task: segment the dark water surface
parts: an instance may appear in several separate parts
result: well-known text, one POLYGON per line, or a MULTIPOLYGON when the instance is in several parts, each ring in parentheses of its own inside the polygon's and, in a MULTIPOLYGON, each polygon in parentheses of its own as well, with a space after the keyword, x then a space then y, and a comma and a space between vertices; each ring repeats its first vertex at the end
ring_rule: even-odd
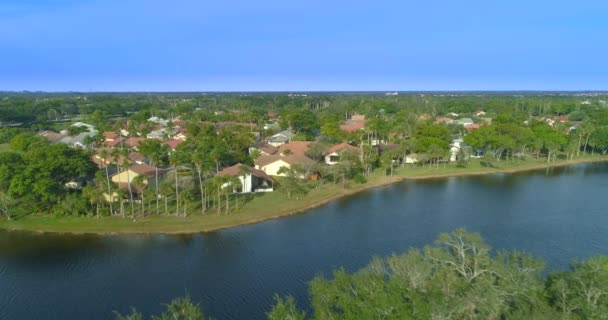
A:
POLYGON ((405 182, 360 193, 297 216, 206 234, 186 236, 66 236, 0 232, 0 319, 112 319, 112 310, 126 311, 132 305, 147 314, 160 312, 162 303, 186 293, 202 305, 206 314, 218 319, 262 319, 272 303, 274 293, 294 295, 302 306, 306 306, 307 282, 318 274, 328 275, 333 268, 340 266, 352 271, 362 267, 375 255, 388 255, 431 243, 439 233, 462 227, 480 233, 493 248, 523 250, 545 259, 550 269, 565 268, 572 259, 585 259, 597 254, 608 254, 608 166, 604 164, 588 164, 512 175, 504 174, 405 182))

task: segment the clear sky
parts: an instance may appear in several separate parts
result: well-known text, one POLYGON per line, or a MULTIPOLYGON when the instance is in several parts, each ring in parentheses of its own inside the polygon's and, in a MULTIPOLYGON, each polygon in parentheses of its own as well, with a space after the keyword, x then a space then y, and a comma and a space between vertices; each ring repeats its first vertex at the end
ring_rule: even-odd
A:
POLYGON ((447 90, 608 90, 608 1, 514 0, 425 0, 409 1, 254 0, 241 1, 219 0, 0 0, 0 90, 89 91, 224 91, 447 90))

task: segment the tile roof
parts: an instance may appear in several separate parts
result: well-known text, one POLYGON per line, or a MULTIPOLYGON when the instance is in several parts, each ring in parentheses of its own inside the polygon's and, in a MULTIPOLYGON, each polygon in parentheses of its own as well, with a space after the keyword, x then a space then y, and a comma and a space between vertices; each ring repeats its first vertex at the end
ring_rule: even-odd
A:
POLYGON ((273 163, 281 160, 291 165, 298 164, 307 166, 315 164, 317 162, 312 159, 304 155, 291 155, 287 156, 277 155, 261 155, 255 162, 255 166, 263 167, 273 163))
POLYGON ((287 143, 279 146, 277 154, 283 155, 286 150, 290 150, 292 155, 302 156, 306 156, 305 155, 309 148, 311 143, 313 142, 309 141, 291 141, 287 143))
POLYGON ((265 142, 261 142, 257 144, 253 147, 269 155, 277 154, 278 148, 269 144, 265 142))
POLYGON ((335 145, 325 150, 323 154, 324 156, 327 155, 346 149, 351 150, 359 154, 363 153, 361 149, 359 148, 346 143, 340 143, 342 144, 335 145))
POLYGON ((185 140, 177 139, 173 139, 175 140, 170 140, 165 142, 166 146, 167 144, 171 150, 175 150, 177 146, 184 142, 185 142, 185 140))
MULTIPOLYGON (((237 177, 242 176, 242 172, 241 168, 244 166, 240 163, 223 169, 219 172, 218 171, 217 176, 230 176, 237 177)), ((251 168, 247 168, 251 174, 251 175, 265 180, 272 181, 272 178, 266 174, 266 173, 261 170, 253 168, 249 167, 251 168)))

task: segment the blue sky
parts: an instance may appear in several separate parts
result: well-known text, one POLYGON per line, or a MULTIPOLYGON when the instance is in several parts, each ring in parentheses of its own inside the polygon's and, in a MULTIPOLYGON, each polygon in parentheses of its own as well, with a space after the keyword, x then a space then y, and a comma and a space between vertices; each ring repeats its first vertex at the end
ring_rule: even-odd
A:
POLYGON ((0 0, 0 90, 89 91, 251 91, 416 90, 608 90, 608 4, 604 1, 517 0, 507 1, 468 0, 456 1, 423 0, 415 1, 330 1, 310 0, 306 1, 114 0, 0 0))

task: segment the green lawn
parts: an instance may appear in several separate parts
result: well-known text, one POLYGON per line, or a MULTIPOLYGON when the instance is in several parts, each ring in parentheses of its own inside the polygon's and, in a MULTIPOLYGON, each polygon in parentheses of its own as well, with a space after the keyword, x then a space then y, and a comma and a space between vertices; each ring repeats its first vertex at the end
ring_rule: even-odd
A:
POLYGON ((135 222, 131 218, 111 217, 103 217, 99 219, 88 217, 70 217, 28 216, 13 220, 0 222, 0 228, 16 230, 24 230, 58 232, 97 233, 186 233, 210 231, 245 224, 257 222, 303 211, 348 194, 352 194, 372 187, 388 184, 408 178, 428 178, 459 175, 469 175, 499 172, 509 172, 538 169, 550 166, 566 165, 580 162, 608 160, 605 156, 584 156, 571 161, 556 161, 548 165, 544 159, 538 160, 532 159, 521 162, 494 162, 495 168, 482 166, 479 160, 473 160, 467 168, 459 168, 452 164, 446 166, 432 167, 408 167, 397 169, 394 176, 384 176, 382 172, 376 171, 367 177, 368 182, 364 184, 356 184, 352 181, 348 182, 345 189, 341 183, 335 184, 327 182, 312 190, 301 199, 288 199, 285 193, 277 191, 270 193, 251 195, 238 195, 242 207, 236 212, 218 214, 214 208, 205 214, 201 214, 199 205, 195 203, 189 208, 187 217, 163 216, 137 217, 135 222), (246 204, 242 205, 247 198, 246 204))

